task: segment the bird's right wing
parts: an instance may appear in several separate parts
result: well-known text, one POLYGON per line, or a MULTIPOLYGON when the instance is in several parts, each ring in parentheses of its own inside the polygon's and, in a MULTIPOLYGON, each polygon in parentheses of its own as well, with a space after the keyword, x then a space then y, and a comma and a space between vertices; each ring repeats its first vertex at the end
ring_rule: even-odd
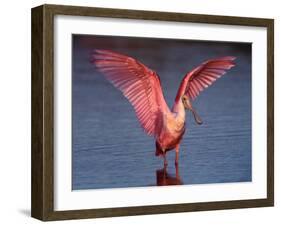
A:
POLYGON ((155 135, 157 131, 157 123, 163 112, 167 112, 170 111, 167 105, 163 95, 160 80, 157 74, 153 71, 138 61, 133 58, 110 51, 106 50, 94 50, 91 61, 96 67, 114 86, 120 90, 133 106, 137 117, 142 127, 148 135, 155 135))

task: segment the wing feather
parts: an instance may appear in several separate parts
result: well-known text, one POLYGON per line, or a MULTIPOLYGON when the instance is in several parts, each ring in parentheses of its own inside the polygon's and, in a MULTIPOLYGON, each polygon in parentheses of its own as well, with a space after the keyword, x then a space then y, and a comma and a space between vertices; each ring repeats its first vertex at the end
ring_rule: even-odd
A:
POLYGON ((157 119, 161 116, 161 112, 170 112, 163 95, 160 80, 156 73, 135 59, 118 53, 106 50, 94 50, 91 56, 91 61, 96 67, 105 77, 108 81, 112 83, 116 88, 120 90, 133 106, 137 117, 142 127, 148 135, 155 135, 157 131, 157 119))
POLYGON ((226 73, 227 70, 231 69, 235 65, 233 61, 235 60, 235 57, 232 57, 228 56, 207 61, 202 64, 194 69, 185 76, 182 82, 181 86, 185 86, 185 88, 180 90, 184 90, 184 94, 188 95, 193 101, 204 89, 208 87, 219 78, 226 73))

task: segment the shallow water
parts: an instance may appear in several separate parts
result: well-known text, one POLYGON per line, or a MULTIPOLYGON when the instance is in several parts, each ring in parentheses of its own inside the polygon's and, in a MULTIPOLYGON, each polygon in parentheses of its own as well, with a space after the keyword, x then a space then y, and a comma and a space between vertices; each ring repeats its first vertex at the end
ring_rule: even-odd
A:
POLYGON ((72 181, 73 189, 110 188, 176 184, 196 184, 251 181, 251 44, 192 42, 179 42, 137 39, 107 38, 75 35, 73 39, 73 85, 72 89, 73 101, 73 151, 72 160, 73 164, 72 181), (192 116, 189 112, 186 121, 187 130, 180 146, 180 160, 178 170, 174 165, 174 151, 168 152, 168 167, 164 171, 162 159, 155 156, 155 141, 144 133, 140 127, 132 107, 128 101, 122 96, 121 92, 117 90, 100 75, 89 62, 89 53, 94 48, 106 48, 135 57, 159 74, 167 103, 171 108, 180 82, 186 72, 209 58, 231 55, 238 57, 236 61, 237 66, 200 94, 193 104, 204 122, 200 126, 195 123, 192 116))

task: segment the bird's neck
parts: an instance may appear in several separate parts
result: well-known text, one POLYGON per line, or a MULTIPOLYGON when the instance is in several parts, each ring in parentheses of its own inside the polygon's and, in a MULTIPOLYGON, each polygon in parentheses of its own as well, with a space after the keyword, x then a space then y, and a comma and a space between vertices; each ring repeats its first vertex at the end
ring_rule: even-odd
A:
POLYGON ((177 120, 178 119, 184 121, 185 121, 185 108, 181 100, 177 101, 176 101, 172 109, 172 111, 174 114, 177 120))

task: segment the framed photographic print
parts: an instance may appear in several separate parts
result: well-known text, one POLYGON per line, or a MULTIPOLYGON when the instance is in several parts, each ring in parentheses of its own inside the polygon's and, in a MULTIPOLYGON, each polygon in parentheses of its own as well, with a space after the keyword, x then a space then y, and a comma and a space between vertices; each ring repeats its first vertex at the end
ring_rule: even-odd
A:
POLYGON ((97 8, 51 5, 43 5, 32 9, 32 216, 45 221, 50 220, 74 219, 211 210, 274 206, 274 99, 273 95, 274 61, 273 19, 249 18, 97 8))

